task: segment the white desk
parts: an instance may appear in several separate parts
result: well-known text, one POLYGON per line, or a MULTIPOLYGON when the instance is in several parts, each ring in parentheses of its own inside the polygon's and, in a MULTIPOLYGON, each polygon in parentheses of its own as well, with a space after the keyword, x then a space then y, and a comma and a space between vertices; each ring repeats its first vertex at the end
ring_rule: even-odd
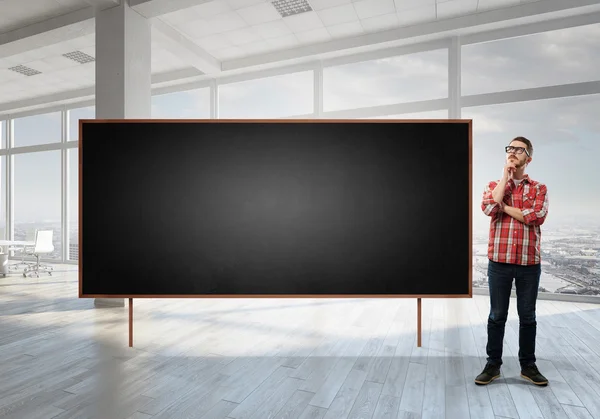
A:
POLYGON ((4 251, 4 247, 8 248, 9 247, 31 247, 35 246, 35 241, 15 240, 0 240, 0 248, 2 248, 3 253, 7 253, 5 252, 4 251))
POLYGON ((0 257, 0 275, 6 276, 7 273, 9 273, 8 256, 8 247, 21 247, 24 249, 27 247, 35 247, 35 241, 13 240, 0 240, 0 248, 2 249, 2 253, 0 257))

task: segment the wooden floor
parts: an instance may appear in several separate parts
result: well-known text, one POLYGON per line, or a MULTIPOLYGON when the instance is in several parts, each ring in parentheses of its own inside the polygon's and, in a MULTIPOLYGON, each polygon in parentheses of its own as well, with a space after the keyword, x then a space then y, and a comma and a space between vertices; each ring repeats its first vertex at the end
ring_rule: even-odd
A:
POLYGON ((37 419, 127 419, 226 418, 243 419, 444 418, 560 418, 581 419, 600 418, 600 305, 538 301, 538 367, 550 379, 550 386, 541 389, 518 377, 518 320, 513 299, 505 340, 503 377, 486 387, 475 386, 473 380, 485 364, 487 296, 456 300, 423 300, 423 340, 421 349, 416 344, 416 301, 412 299, 385 300, 247 299, 134 300, 134 348, 128 348, 128 307, 94 309, 93 300, 77 298, 77 268, 60 266, 54 276, 33 279, 16 276, 0 279, 0 418, 37 419))

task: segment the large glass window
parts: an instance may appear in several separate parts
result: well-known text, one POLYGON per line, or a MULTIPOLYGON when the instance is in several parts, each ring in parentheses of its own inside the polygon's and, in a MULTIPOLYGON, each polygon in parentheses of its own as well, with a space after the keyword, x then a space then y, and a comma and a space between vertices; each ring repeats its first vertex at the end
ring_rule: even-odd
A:
POLYGON ((323 106, 325 112, 365 107, 369 107, 399 103, 444 98, 448 97, 448 49, 443 49, 343 65, 323 68, 323 106))
POLYGON ((151 117, 157 119, 206 119, 210 118, 210 88, 204 88, 192 90, 152 96, 152 104, 151 117))
POLYGON ((307 71, 271 77, 228 84, 219 86, 219 117, 224 119, 231 118, 276 118, 289 116, 309 114, 313 112, 314 104, 314 98, 313 71, 307 71))
POLYGON ((53 229, 54 252, 42 258, 47 259, 60 259, 62 247, 61 241, 61 152, 57 150, 14 155, 14 208, 15 212, 14 223, 15 240, 25 240, 35 229, 53 229))
POLYGON ((69 149, 68 152, 69 168, 68 166, 69 175, 68 179, 69 183, 68 212, 69 210, 68 231, 68 245, 67 260, 77 261, 79 254, 79 242, 78 238, 79 224, 79 159, 78 155, 79 149, 69 149))
POLYGON ((6 130, 7 122, 5 121, 0 120, 0 148, 5 149, 6 147, 6 130))
POLYGON ((52 143, 56 143, 61 141, 62 129, 62 117, 61 112, 50 113, 25 117, 14 119, 14 147, 31 146, 52 143))
POLYGON ((69 111, 69 126, 68 137, 67 141, 79 141, 79 119, 95 119, 95 106, 88 107, 73 109, 69 111))
POLYGON ((563 29, 519 37, 463 46, 461 59, 462 67, 462 94, 467 95, 571 83, 600 80, 597 64, 600 60, 600 24, 563 29))
POLYGON ((0 156, 0 239, 6 239, 8 238, 6 222, 6 195, 7 189, 6 172, 6 168, 7 156, 0 156))
POLYGON ((448 119, 448 110, 437 110, 433 111, 427 111, 412 113, 407 113, 395 115, 391 115, 379 116, 372 118, 375 119, 405 119, 403 120, 412 119, 448 119))
POLYGON ((481 195, 486 182, 500 178, 505 160, 504 146, 517 136, 524 136, 531 140, 534 148, 533 159, 526 170, 530 177, 547 185, 550 205, 546 221, 542 226, 542 265, 541 290, 556 293, 600 295, 600 191, 598 158, 600 151, 598 110, 600 106, 600 95, 587 96, 466 108, 462 112, 464 118, 473 119, 473 151, 474 167, 473 171, 474 255, 474 286, 487 287, 487 245, 489 220, 480 209, 481 195))

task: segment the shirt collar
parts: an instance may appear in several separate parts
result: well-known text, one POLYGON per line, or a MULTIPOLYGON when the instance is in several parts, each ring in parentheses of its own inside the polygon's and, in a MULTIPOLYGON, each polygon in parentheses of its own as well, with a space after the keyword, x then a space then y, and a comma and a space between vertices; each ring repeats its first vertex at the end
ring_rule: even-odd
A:
MULTIPOLYGON (((532 182, 531 179, 530 179, 528 174, 525 174, 522 180, 520 181, 523 183, 528 182, 526 183, 530 183, 532 182)), ((512 183, 515 184, 514 180, 512 183)))

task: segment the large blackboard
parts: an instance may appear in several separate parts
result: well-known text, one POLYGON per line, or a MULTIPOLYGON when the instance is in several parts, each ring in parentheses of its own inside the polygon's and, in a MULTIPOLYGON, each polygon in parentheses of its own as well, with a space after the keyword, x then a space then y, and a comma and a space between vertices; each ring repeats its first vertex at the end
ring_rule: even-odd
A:
POLYGON ((169 120, 80 121, 80 250, 79 259, 80 297, 155 298, 237 296, 351 296, 470 297, 472 289, 471 188, 471 121, 331 120, 295 121, 169 120))

